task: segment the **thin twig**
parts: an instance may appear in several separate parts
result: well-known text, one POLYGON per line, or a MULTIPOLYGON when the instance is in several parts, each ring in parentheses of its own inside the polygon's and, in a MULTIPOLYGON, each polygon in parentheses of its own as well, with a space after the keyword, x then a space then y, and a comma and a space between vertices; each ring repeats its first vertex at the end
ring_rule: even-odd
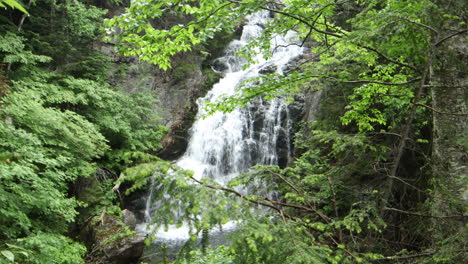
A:
MULTIPOLYGON (((274 9, 268 7, 260 6, 262 7, 258 7, 263 10, 270 11, 270 12, 286 16, 296 20, 306 25, 310 28, 311 28, 320 33, 332 36, 339 38, 341 38, 344 36, 339 35, 334 32, 329 32, 321 30, 317 28, 312 24, 303 18, 280 10, 274 9)), ((242 2, 235 0, 227 0, 230 2, 238 4, 243 4, 242 2)))
MULTIPOLYGON (((338 220, 339 215, 338 212, 338 208, 337 203, 336 194, 333 182, 330 176, 326 177, 328 178, 329 185, 332 192, 332 199, 334 210, 335 216, 338 220)), ((343 241, 343 233, 341 228, 338 232, 339 238, 339 242, 342 243, 343 241)))
POLYGON ((418 188, 404 180, 399 177, 396 176, 388 175, 389 178, 395 179, 403 183, 408 186, 409 186, 422 193, 424 193, 424 191, 418 188))
MULTIPOLYGON (((416 258, 423 257, 428 257, 436 254, 438 252, 434 251, 433 252, 429 252, 416 254, 412 255, 404 256, 390 256, 383 258, 378 259, 370 260, 370 262, 383 262, 388 261, 403 260, 416 258)), ((455 251, 460 253, 464 252, 468 252, 468 249, 465 249, 461 250, 455 251)))
POLYGON ((397 18, 408 22, 414 24, 418 25, 427 29, 431 31, 437 35, 439 34, 439 31, 438 31, 432 27, 428 25, 412 20, 409 19, 404 17, 398 16, 387 16, 390 17, 397 18))
POLYGON ((415 66, 398 61, 387 56, 387 55, 380 51, 375 48, 366 45, 360 44, 358 44, 358 46, 363 48, 374 52, 378 54, 385 59, 395 64, 400 65, 400 66, 409 68, 417 72, 420 72, 420 70, 415 67, 415 66))
POLYGON ((384 207, 383 209, 387 211, 393 211, 401 213, 406 214, 423 217, 436 218, 441 219, 452 218, 462 220, 468 217, 468 216, 462 215, 455 215, 441 216, 427 215, 419 213, 406 211, 395 208, 384 207))
POLYGON ((386 85, 393 86, 399 86, 406 85, 411 83, 416 82, 421 80, 421 78, 415 78, 417 79, 412 79, 406 82, 397 83, 387 82, 376 81, 368 80, 361 80, 347 81, 342 82, 344 83, 369 83, 386 85))
POLYGON ((415 117, 416 111, 416 104, 418 103, 422 96, 424 85, 426 81, 429 76, 430 70, 434 56, 432 49, 428 55, 428 60, 425 66, 425 71, 424 69, 423 75, 420 81, 420 85, 417 87, 414 99, 413 104, 409 113, 409 116, 401 134, 402 136, 396 151, 396 155, 390 172, 388 176, 388 182, 386 188, 384 192, 384 200, 388 201, 392 191, 394 182, 394 179, 402 180, 397 177, 398 168, 400 167, 400 162, 403 156, 404 151, 406 147, 406 143, 409 138, 410 130, 411 132, 412 123, 415 117))

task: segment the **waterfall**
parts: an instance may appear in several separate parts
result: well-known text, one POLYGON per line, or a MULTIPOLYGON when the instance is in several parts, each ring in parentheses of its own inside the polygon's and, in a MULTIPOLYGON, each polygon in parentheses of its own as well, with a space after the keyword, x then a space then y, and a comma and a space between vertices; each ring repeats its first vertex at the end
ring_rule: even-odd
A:
MULTIPOLYGON (((247 17, 248 22, 243 28, 243 32, 240 40, 233 40, 225 50, 223 56, 215 60, 213 64, 213 70, 221 72, 224 76, 205 97, 198 99, 197 103, 199 107, 198 117, 191 129, 188 147, 185 153, 177 162, 180 167, 194 171, 194 178, 209 177, 223 185, 240 173, 257 164, 280 165, 285 166, 290 155, 290 143, 291 123, 287 104, 284 98, 279 98, 271 100, 256 99, 245 107, 228 113, 218 112, 205 118, 199 118, 206 115, 204 108, 206 102, 212 102, 222 96, 235 94, 242 81, 257 77, 266 72, 282 74, 285 67, 291 60, 302 54, 303 50, 297 45, 289 45, 297 39, 292 31, 284 36, 278 36, 271 40, 274 47, 271 58, 265 59, 260 55, 255 58, 256 63, 248 66, 246 60, 235 54, 251 40, 259 37, 267 23, 269 16, 269 12, 259 12, 247 17)), ((172 228, 167 232, 160 232, 156 234, 157 239, 180 240, 189 238, 187 228, 172 228)), ((149 204, 146 211, 151 211, 149 204)))

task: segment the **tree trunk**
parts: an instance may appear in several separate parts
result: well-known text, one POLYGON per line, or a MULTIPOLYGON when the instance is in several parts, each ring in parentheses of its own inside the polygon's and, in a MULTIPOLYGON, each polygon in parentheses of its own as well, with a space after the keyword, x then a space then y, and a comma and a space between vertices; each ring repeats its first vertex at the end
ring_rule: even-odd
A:
MULTIPOLYGON (((438 60, 433 73, 432 101, 433 113, 433 144, 432 148, 433 182, 433 193, 432 214, 437 216, 452 215, 467 215, 468 190, 468 115, 462 115, 468 113, 468 77, 466 62, 468 54, 467 49, 468 38, 465 34, 446 41, 437 47, 437 56, 438 60), (448 113, 455 113, 459 115, 452 115, 448 113)), ((455 245, 461 245, 467 241, 466 235, 467 231, 462 221, 435 219, 433 227, 433 235, 434 246, 446 239, 451 238, 450 243, 453 251, 463 249, 455 245)))

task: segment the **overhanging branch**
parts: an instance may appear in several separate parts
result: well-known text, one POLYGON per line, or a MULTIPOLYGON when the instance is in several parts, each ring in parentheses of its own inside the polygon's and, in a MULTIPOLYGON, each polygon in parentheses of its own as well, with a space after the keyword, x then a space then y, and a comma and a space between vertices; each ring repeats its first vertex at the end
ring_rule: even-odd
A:
POLYGON ((425 104, 420 103, 416 103, 416 105, 425 107, 438 114, 449 115, 459 116, 463 116, 468 117, 468 113, 454 113, 444 112, 437 110, 430 106, 425 104))

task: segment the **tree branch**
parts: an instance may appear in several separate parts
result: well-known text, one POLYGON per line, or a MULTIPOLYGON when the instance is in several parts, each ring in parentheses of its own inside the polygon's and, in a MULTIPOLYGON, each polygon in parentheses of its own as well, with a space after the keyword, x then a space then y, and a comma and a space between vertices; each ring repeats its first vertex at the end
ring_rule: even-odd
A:
POLYGON ((439 33, 439 31, 438 31, 432 27, 428 25, 418 22, 414 21, 404 17, 398 16, 387 16, 390 17, 397 18, 408 22, 414 24, 418 25, 427 29, 438 35, 439 33))
POLYGON ((417 106, 422 106, 431 110, 436 113, 441 114, 447 115, 462 116, 468 116, 468 113, 451 113, 439 111, 430 106, 429 106, 425 104, 420 103, 416 103, 417 106))
MULTIPOLYGON (((404 256, 390 256, 383 258, 378 259, 370 260, 370 262, 380 262, 391 261, 404 260, 422 257, 427 257, 435 255, 438 252, 434 251, 433 252, 429 252, 416 254, 412 255, 404 256)), ((462 250, 455 251, 458 252, 468 252, 467 248, 462 250)))
MULTIPOLYGON (((321 30, 317 28, 312 24, 307 21, 303 18, 280 10, 274 9, 267 7, 261 6, 260 9, 272 12, 273 13, 279 14, 296 20, 306 25, 316 31, 323 34, 333 36, 338 38, 342 38, 342 36, 337 34, 334 32, 329 32, 321 30)), ((243 4, 243 3, 237 0, 227 0, 230 2, 238 4, 243 4)))
MULTIPOLYGON (((412 123, 415 117, 416 112, 417 104, 422 96, 424 85, 430 73, 430 70, 434 56, 434 52, 431 50, 428 55, 428 60, 425 66, 425 69, 419 85, 416 90, 414 99, 413 104, 409 113, 409 116, 401 134, 402 136, 395 154, 395 158, 390 172, 388 176, 388 182, 386 188, 384 192, 384 200, 387 201, 391 194, 393 187, 394 179, 398 179, 397 174, 401 159, 402 159, 403 155, 410 132, 412 123)), ((382 209, 383 212, 383 206, 382 209)))
POLYGON ((247 197, 239 192, 235 191, 235 190, 219 186, 216 186, 204 183, 202 181, 198 180, 192 176, 190 178, 197 183, 211 189, 223 191, 231 193, 245 200, 253 203, 258 205, 262 205, 273 209, 277 211, 281 214, 285 216, 290 219, 294 219, 292 217, 281 209, 273 205, 260 201, 251 199, 247 197))
POLYGON ((406 214, 423 217, 436 218, 441 219, 452 218, 462 220, 468 217, 468 216, 462 215, 458 215, 440 216, 428 215, 412 212, 402 210, 395 208, 384 207, 383 209, 387 211, 393 211, 401 213, 406 214))
POLYGON ((342 82, 344 83, 369 83, 386 85, 395 86, 399 86, 406 85, 411 83, 416 82, 421 80, 421 78, 415 78, 417 79, 412 79, 406 82, 398 83, 386 82, 367 80, 361 80, 347 81, 342 82))
POLYGON ((421 72, 415 66, 401 62, 398 61, 389 57, 385 54, 377 49, 366 45, 358 44, 358 46, 369 50, 374 52, 378 54, 387 60, 400 66, 409 68, 417 72, 421 72))
POLYGON ((459 31, 445 37, 437 42, 434 46, 438 46, 439 45, 445 41, 451 38, 460 34, 462 34, 468 32, 468 29, 464 29, 464 30, 459 31))

